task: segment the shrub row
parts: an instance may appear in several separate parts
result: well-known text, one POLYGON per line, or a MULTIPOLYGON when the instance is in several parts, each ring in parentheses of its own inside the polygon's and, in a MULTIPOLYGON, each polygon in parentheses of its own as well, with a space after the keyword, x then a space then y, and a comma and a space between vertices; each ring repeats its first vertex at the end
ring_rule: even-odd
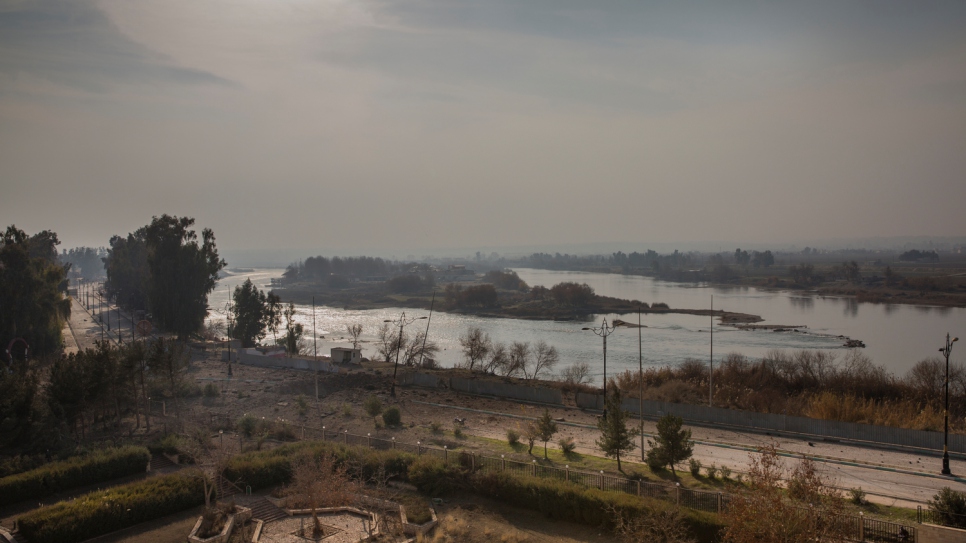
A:
MULTIPOLYGON (((589 525, 613 529, 614 513, 630 516, 644 515, 650 511, 667 509, 671 504, 652 499, 641 498, 620 492, 598 490, 559 480, 528 477, 507 473, 472 476, 471 483, 476 492, 508 504, 539 511, 550 518, 566 520, 589 525)), ((686 510, 683 515, 690 533, 699 541, 719 541, 723 525, 717 517, 709 513, 686 510)))
POLYGON ((181 511, 204 503, 204 492, 201 472, 194 472, 155 477, 101 491, 91 493, 77 499, 34 510, 20 517, 18 523, 21 533, 32 543, 74 543, 181 511))
POLYGON ((307 441, 284 445, 270 450, 253 452, 237 456, 230 460, 224 474, 229 480, 258 489, 289 483, 291 477, 293 460, 300 455, 312 454, 317 458, 324 453, 334 456, 337 465, 346 465, 349 475, 365 481, 383 475, 406 479, 408 470, 417 456, 405 452, 392 450, 373 450, 362 447, 347 446, 343 444, 317 441, 307 441))
POLYGON ((97 483, 145 471, 150 458, 149 451, 145 447, 129 446, 120 448, 103 449, 84 456, 47 464, 39 468, 0 479, 0 505, 6 505, 29 499, 39 499, 64 490, 97 483))

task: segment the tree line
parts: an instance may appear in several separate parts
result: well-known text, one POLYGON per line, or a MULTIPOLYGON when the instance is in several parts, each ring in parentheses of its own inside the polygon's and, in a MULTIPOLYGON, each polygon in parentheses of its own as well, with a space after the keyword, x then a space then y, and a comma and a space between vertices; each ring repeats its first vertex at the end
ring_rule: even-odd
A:
POLYGON ((105 288, 109 296, 115 299, 120 306, 130 311, 144 310, 151 313, 156 324, 183 339, 201 330, 208 311, 206 300, 215 287, 219 273, 227 264, 219 256, 212 229, 203 228, 200 239, 193 228, 194 218, 170 216, 165 214, 124 237, 112 236, 105 260, 106 276, 105 288))

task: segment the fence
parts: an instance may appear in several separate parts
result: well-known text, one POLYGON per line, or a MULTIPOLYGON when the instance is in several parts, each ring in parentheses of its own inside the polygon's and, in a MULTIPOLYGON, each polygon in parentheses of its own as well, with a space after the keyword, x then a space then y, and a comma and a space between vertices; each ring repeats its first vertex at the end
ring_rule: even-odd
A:
MULTIPOLYGON (((365 436, 320 428, 302 426, 294 429, 291 433, 304 439, 314 439, 382 450, 396 449, 419 455, 431 455, 450 463, 457 463, 472 472, 486 474, 504 472, 533 477, 538 477, 565 481, 600 490, 621 492, 638 496, 672 502, 689 509, 721 514, 726 511, 733 498, 732 494, 694 489, 609 475, 602 472, 594 472, 539 464, 534 460, 530 462, 509 459, 502 455, 498 458, 479 454, 431 446, 418 441, 414 444, 399 442, 392 438, 386 439, 369 434, 365 436)), ((847 525, 850 541, 890 543, 915 543, 917 539, 917 527, 859 516, 845 515, 839 518, 847 525)))
MULTIPOLYGON (((785 432, 810 435, 819 437, 851 440, 936 450, 942 450, 944 434, 940 432, 907 429, 885 426, 844 422, 712 407, 706 406, 643 400, 643 417, 659 417, 670 413, 691 423, 720 424, 765 431, 785 432)), ((603 409, 603 395, 577 393, 576 398, 577 407, 603 409)), ((949 434, 949 451, 957 453, 966 453, 966 435, 949 434)), ((622 404, 623 409, 635 414, 640 412, 640 400, 633 398, 625 398, 622 404)))

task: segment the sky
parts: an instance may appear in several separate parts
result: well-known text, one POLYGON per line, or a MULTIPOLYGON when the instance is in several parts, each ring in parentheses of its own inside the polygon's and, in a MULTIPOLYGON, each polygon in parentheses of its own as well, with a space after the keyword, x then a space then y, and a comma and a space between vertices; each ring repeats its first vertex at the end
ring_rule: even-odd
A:
POLYGON ((112 235, 129 233, 162 213, 195 217, 198 228, 212 228, 222 251, 355 254, 508 246, 555 246, 609 242, 638 244, 733 240, 755 245, 809 239, 966 235, 966 2, 811 0, 807 2, 722 1, 388 0, 0 0, 0 220, 30 232, 51 228, 66 246, 105 246, 112 235))

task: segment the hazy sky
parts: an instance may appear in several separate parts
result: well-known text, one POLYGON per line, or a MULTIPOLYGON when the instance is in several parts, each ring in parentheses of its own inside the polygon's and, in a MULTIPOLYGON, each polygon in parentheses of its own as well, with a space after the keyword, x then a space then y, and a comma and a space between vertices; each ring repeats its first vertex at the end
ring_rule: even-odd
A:
POLYGON ((0 0, 0 219, 30 232, 48 228, 57 231, 65 245, 105 245, 111 234, 125 234, 163 213, 194 216, 201 227, 212 227, 222 249, 284 248, 354 254, 369 250, 610 242, 737 240, 771 242, 815 238, 966 234, 966 2, 897 1, 691 2, 528 0, 137 0, 0 0))

